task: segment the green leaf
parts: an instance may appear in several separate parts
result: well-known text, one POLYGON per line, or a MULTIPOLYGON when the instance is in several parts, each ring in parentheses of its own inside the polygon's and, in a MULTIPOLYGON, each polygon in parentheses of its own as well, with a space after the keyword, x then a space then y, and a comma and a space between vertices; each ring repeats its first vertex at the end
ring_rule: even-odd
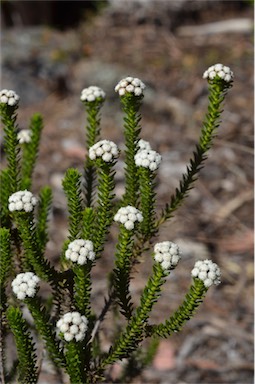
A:
POLYGON ((9 180, 8 184, 9 188, 9 195, 17 191, 20 181, 20 152, 18 140, 17 135, 16 118, 17 118, 15 111, 17 109, 11 109, 4 105, 0 103, 0 111, 3 124, 4 134, 4 146, 8 167, 8 174, 9 180))
POLYGON ((47 312, 45 307, 42 305, 41 301, 37 296, 32 298, 28 298, 24 300, 28 307, 34 319, 35 325, 41 338, 44 340, 49 355, 52 360, 58 367, 65 366, 65 361, 62 348, 60 345, 60 340, 57 339, 55 329, 56 329, 55 324, 52 320, 50 316, 47 312))
POLYGON ((23 150, 22 151, 21 174, 21 184, 20 189, 24 190, 25 189, 30 189, 32 182, 32 175, 35 167, 36 161, 38 155, 41 132, 43 128, 43 119, 41 115, 37 113, 32 116, 30 123, 31 137, 31 141, 22 145, 23 150))
POLYGON ((139 182, 137 171, 134 158, 137 152, 138 148, 138 142, 141 129, 140 123, 141 117, 139 110, 141 105, 142 97, 137 97, 130 94, 129 96, 128 94, 121 98, 121 102, 124 113, 124 132, 126 149, 125 152, 125 193, 122 200, 122 205, 131 205, 136 206, 138 198, 139 182))
POLYGON ((81 193, 81 174, 75 168, 71 168, 66 171, 65 176, 62 183, 65 194, 66 194, 69 214, 69 240, 72 241, 76 239, 79 234, 81 228, 82 220, 82 210, 83 212, 81 193))
POLYGON ((9 325, 14 336, 17 349, 18 357, 18 382, 21 384, 30 384, 37 383, 38 377, 38 367, 36 366, 37 362, 35 344, 31 335, 27 324, 25 320, 23 319, 21 309, 10 306, 7 311, 7 317, 9 325))
POLYGON ((0 288, 4 288, 7 283, 7 279, 12 265, 11 240, 10 230, 6 228, 0 228, 0 288))
POLYGON ((41 189, 39 196, 38 208, 37 217, 36 232, 37 234, 38 244, 42 253, 45 249, 48 239, 48 234, 47 230, 48 218, 49 214, 52 204, 52 191, 50 187, 46 186, 41 189))

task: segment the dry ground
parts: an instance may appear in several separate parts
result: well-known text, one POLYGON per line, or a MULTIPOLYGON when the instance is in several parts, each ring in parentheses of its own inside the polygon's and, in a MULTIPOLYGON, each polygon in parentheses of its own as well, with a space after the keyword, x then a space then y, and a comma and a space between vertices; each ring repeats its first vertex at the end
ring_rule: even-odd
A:
MULTIPOLYGON (((48 247, 48 256, 55 262, 66 234, 65 198, 61 190, 61 180, 66 169, 72 165, 82 169, 85 152, 83 145, 85 117, 79 98, 81 89, 92 84, 97 85, 106 90, 109 99, 102 110, 102 136, 123 144, 122 117, 118 99, 112 90, 119 80, 129 74, 141 78, 147 86, 142 113, 142 134, 163 157, 158 186, 158 208, 164 206, 173 192, 196 143, 207 104, 207 83, 200 77, 207 67, 219 61, 231 67, 235 74, 234 86, 227 96, 221 126, 205 168, 186 202, 173 219, 161 229, 160 238, 178 241, 183 249, 183 259, 164 289, 162 297, 152 314, 152 321, 160 321, 176 308, 183 298, 190 281, 189 273, 196 259, 210 257, 221 266, 222 274, 222 285, 211 289, 194 319, 189 322, 182 332, 163 342, 153 363, 134 383, 209 384, 224 383, 251 384, 253 376, 253 85, 253 50, 252 31, 212 33, 190 31, 186 36, 181 27, 239 18, 252 20, 252 8, 229 7, 222 1, 218 7, 175 15, 160 9, 162 2, 156 1, 150 11, 125 12, 119 9, 106 9, 98 16, 80 25, 78 29, 61 32, 45 27, 3 31, 3 87, 15 88, 22 98, 18 121, 24 129, 31 114, 38 111, 44 115, 45 125, 34 187, 35 192, 46 182, 54 188, 54 212, 51 222, 51 240, 48 247)), ((95 310, 99 313, 107 283, 106 276, 114 261, 109 252, 113 246, 110 241, 103 258, 95 270, 93 296, 95 310)), ((139 278, 133 279, 132 288, 136 302, 152 266, 143 257, 139 278)), ((47 371, 47 366, 39 383, 57 383, 58 379, 47 371)), ((122 192, 123 179, 118 168, 117 194, 122 192)))

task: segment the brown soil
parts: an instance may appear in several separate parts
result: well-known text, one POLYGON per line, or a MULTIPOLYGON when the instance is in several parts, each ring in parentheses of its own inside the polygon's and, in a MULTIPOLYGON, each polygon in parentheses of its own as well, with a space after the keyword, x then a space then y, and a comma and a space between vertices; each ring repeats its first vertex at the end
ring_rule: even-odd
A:
MULTIPOLYGON (((224 6, 201 10, 197 20, 190 14, 183 12, 183 20, 173 22, 170 14, 161 13, 161 23, 157 23, 161 2, 155 2, 155 15, 152 11, 144 18, 106 9, 96 17, 80 25, 78 29, 61 33, 45 27, 40 30, 38 46, 33 52, 34 58, 47 68, 48 61, 57 74, 49 72, 44 78, 28 72, 30 93, 41 91, 34 104, 27 93, 20 108, 18 121, 21 127, 25 127, 31 114, 38 111, 44 115, 45 125, 35 177, 34 192, 47 183, 54 188, 54 212, 51 222, 51 239, 47 250, 49 258, 56 261, 67 232, 66 202, 61 187, 61 179, 66 169, 75 166, 82 170, 85 151, 83 147, 85 116, 79 97, 81 89, 92 84, 100 86, 107 91, 108 100, 102 111, 102 136, 115 141, 119 144, 123 143, 122 126, 122 116, 118 99, 113 90, 119 80, 129 74, 139 77, 147 86, 142 114, 143 138, 150 141, 153 148, 161 153, 164 160, 159 174, 158 195, 158 209, 162 208, 169 199, 175 188, 196 143, 207 104, 207 84, 200 76, 207 67, 217 62, 221 62, 231 67, 235 74, 234 85, 226 98, 221 126, 205 167, 185 203, 172 220, 162 228, 159 239, 178 241, 183 248, 183 260, 164 288, 163 293, 152 314, 152 322, 158 322, 167 317, 180 303, 190 282, 190 271, 195 261, 200 258, 211 258, 220 265, 222 272, 222 285, 210 289, 204 302, 197 314, 182 331, 161 344, 154 362, 133 383, 209 384, 224 383, 248 384, 253 381, 253 198, 253 49, 252 32, 230 32, 181 37, 178 31, 179 26, 201 24, 234 18, 252 18, 252 8, 245 7, 241 10, 224 6), (60 64, 65 66, 64 75, 58 73, 60 64)), ((113 263, 111 253, 116 235, 114 232, 102 259, 94 270, 93 298, 95 311, 100 312, 107 285, 106 277, 113 263)), ((145 255, 138 269, 141 274, 132 281, 132 291, 136 303, 152 267, 145 255)), ((15 78, 9 61, 6 65, 9 75, 3 78, 3 85, 15 88, 15 78)), ((57 383, 58 379, 45 367, 39 383, 57 383)), ((117 190, 121 194, 123 179, 119 176, 117 190)), ((103 335, 107 347, 111 330, 103 335)), ((29 90, 20 88, 16 90, 22 96, 29 90)), ((5 31, 9 40, 13 31, 5 31)), ((112 326, 107 318, 104 327, 112 326)), ((116 365, 114 373, 117 377, 119 367, 116 365)), ((25 76, 21 61, 20 73, 25 76)))

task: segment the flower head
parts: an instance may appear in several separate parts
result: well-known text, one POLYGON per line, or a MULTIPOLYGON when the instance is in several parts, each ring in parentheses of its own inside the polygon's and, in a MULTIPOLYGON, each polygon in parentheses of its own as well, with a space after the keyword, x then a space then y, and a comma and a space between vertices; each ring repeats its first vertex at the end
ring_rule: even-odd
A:
POLYGON ((32 140, 31 139, 32 131, 29 129, 24 129, 19 132, 18 132, 17 136, 19 143, 19 144, 28 143, 32 140))
POLYGON ((128 94, 132 94, 135 96, 142 96, 145 88, 145 85, 140 79, 132 77, 131 78, 130 76, 123 79, 116 85, 115 90, 117 93, 118 91, 119 96, 123 96, 128 93, 128 94))
POLYGON ((156 152, 157 151, 144 149, 138 151, 134 158, 135 158, 135 162, 136 166, 141 167, 147 168, 151 170, 151 171, 155 171, 159 166, 161 161, 161 155, 156 152))
POLYGON ((63 335, 64 339, 68 342, 73 340, 80 341, 84 339, 88 326, 88 321, 86 317, 82 315, 78 312, 74 311, 75 312, 69 312, 63 315, 57 323, 56 325, 58 329, 63 335))
POLYGON ((141 139, 140 139, 137 144, 138 145, 138 149, 139 151, 142 150, 150 150, 152 149, 149 142, 145 140, 141 139))
POLYGON ((114 221, 118 222, 124 225, 127 230, 133 230, 136 222, 141 222, 143 219, 142 213, 137 209, 135 207, 128 205, 130 206, 123 207, 119 209, 114 217, 114 221))
POLYGON ((203 261, 198 261, 196 262, 194 267, 191 272, 192 277, 197 278, 203 281, 205 287, 209 287, 214 284, 219 285, 221 281, 220 280, 221 274, 220 269, 217 264, 213 262, 207 259, 203 261))
POLYGON ((204 72, 203 77, 205 79, 212 80, 216 78, 217 77, 223 80, 228 83, 230 83, 233 79, 234 75, 232 71, 231 71, 229 67, 225 66, 222 64, 216 64, 212 66, 211 66, 204 72))
POLYGON ((69 244, 67 249, 65 253, 65 257, 73 262, 78 263, 76 264, 82 265, 87 264, 88 260, 93 261, 95 258, 95 254, 92 241, 88 240, 80 239, 76 239, 69 244))
POLYGON ((105 99, 105 92, 100 88, 96 86, 89 86, 89 87, 82 90, 80 99, 81 99, 82 102, 93 102, 97 100, 102 101, 105 99))
POLYGON ((181 257, 180 254, 179 246, 176 244, 172 242, 168 241, 166 241, 155 244, 154 249, 154 258, 156 262, 159 262, 164 270, 169 270, 175 267, 178 263, 181 257))
POLYGON ((6 104, 13 107, 17 105, 19 101, 20 98, 19 97, 13 90, 8 90, 4 89, 0 91, 0 103, 6 104))
POLYGON ((117 146, 114 142, 107 140, 101 140, 89 148, 89 157, 91 160, 95 160, 97 158, 102 158, 102 160, 108 163, 113 161, 114 159, 118 157, 119 153, 118 147, 117 146))
POLYGON ((13 291, 19 300, 23 300, 28 297, 32 298, 33 297, 34 297, 37 291, 39 281, 40 281, 39 277, 32 272, 24 272, 26 273, 21 273, 17 275, 15 279, 13 280, 11 285, 13 291))
POLYGON ((25 190, 23 191, 19 191, 12 194, 9 198, 9 209, 11 212, 14 211, 20 211, 24 210, 26 212, 31 212, 37 203, 37 198, 29 191, 25 190))

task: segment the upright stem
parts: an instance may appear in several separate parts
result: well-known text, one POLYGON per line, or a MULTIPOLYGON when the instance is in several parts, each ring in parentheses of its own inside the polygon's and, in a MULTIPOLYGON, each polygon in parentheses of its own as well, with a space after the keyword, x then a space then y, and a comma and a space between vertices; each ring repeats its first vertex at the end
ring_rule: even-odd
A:
POLYGON ((132 250, 134 242, 133 235, 133 231, 128 231, 125 227, 121 225, 120 227, 120 231, 117 245, 115 265, 114 272, 114 286, 115 292, 120 309, 121 313, 129 320, 133 311, 129 289, 132 256, 132 250))
POLYGON ((9 195, 10 195, 18 190, 20 179, 20 167, 19 148, 17 134, 16 121, 17 115, 16 117, 15 109, 7 106, 1 106, 1 116, 3 124, 4 136, 4 143, 6 156, 8 165, 9 187, 9 195))
POLYGON ((139 136, 141 129, 140 124, 141 117, 139 113, 139 109, 141 104, 141 98, 136 97, 131 94, 127 94, 121 98, 121 101, 124 113, 124 133, 126 148, 125 153, 126 157, 125 162, 125 178, 126 182, 125 193, 123 199, 123 205, 131 205, 136 206, 137 203, 139 186, 138 180, 137 169, 134 158, 136 154, 138 149, 138 144, 139 136))
POLYGON ((109 364, 113 364, 117 360, 121 359, 125 357, 129 357, 134 350, 138 348, 140 342, 143 340, 146 323, 153 305, 157 300, 160 294, 160 289, 162 285, 165 281, 165 276, 164 271, 161 266, 157 262, 154 266, 153 274, 149 280, 145 288, 141 297, 140 304, 135 313, 130 320, 126 328, 122 333, 119 338, 111 349, 110 348, 109 354, 106 358, 102 363, 101 368, 103 368, 109 364))
POLYGON ((97 253, 97 257, 99 257, 102 250, 105 242, 106 236, 108 234, 109 228, 112 222, 113 214, 113 200, 115 196, 113 191, 115 186, 114 177, 115 172, 113 170, 114 162, 110 164, 105 163, 103 160, 98 159, 98 197, 94 229, 93 240, 95 252, 97 253))
MULTIPOLYGON (((87 136, 86 145, 87 153, 90 147, 94 145, 99 138, 100 130, 100 110, 102 105, 102 101, 96 101, 94 102, 86 103, 87 119, 86 134, 87 136)), ((85 189, 85 206, 90 208, 93 204, 94 198, 94 193, 96 177, 96 168, 93 162, 89 159, 88 154, 85 161, 84 169, 85 189)))
POLYGON ((155 188, 155 174, 148 169, 140 166, 138 171, 139 177, 139 182, 140 202, 143 219, 142 223, 140 225, 141 231, 145 238, 149 238, 154 233, 155 229, 155 195, 156 197, 155 188))
POLYGON ((170 204, 167 204, 160 217, 156 225, 157 228, 167 220, 173 216, 173 212, 181 205, 185 197, 187 197, 189 190, 193 188, 193 185, 197 178, 198 172, 203 168, 203 164, 207 157, 207 151, 211 148, 216 129, 218 128, 220 124, 221 106, 227 91, 226 84, 221 81, 216 81, 211 83, 209 90, 209 100, 208 111, 205 120, 202 125, 201 136, 200 136, 198 145, 193 153, 193 157, 187 167, 187 171, 183 175, 178 188, 176 188, 175 194, 171 196, 170 204))

